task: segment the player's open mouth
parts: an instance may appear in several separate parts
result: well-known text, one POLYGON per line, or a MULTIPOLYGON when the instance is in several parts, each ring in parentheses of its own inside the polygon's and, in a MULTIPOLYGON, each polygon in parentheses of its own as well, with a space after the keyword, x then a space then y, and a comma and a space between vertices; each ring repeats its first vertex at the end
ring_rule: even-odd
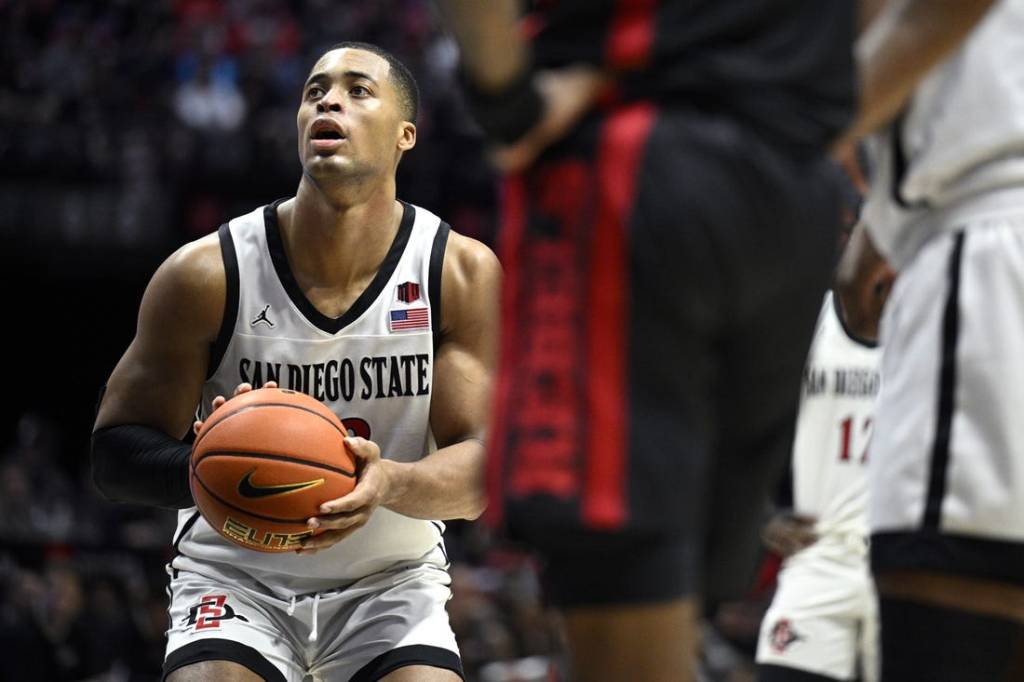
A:
POLYGON ((318 151, 332 151, 338 148, 346 138, 344 132, 339 125, 329 119, 318 119, 313 124, 311 128, 310 135, 311 142, 314 148, 318 151))

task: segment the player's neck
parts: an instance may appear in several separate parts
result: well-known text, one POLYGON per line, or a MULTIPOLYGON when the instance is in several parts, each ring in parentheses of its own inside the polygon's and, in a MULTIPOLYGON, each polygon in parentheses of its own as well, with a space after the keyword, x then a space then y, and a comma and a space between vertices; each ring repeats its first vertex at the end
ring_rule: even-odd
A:
POLYGON ((304 177, 300 184, 295 198, 280 205, 278 211, 282 235, 291 268, 296 276, 320 287, 344 287, 372 277, 394 240, 403 212, 402 206, 395 199, 394 181, 369 192, 360 192, 361 196, 346 196, 342 193, 328 194, 304 177))

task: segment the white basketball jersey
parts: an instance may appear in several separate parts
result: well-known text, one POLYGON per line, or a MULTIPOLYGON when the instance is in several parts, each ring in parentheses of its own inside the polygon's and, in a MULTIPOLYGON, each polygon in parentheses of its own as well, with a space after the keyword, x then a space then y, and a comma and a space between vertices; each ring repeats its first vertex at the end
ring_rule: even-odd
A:
MULTIPOLYGON (((959 49, 927 75, 908 102, 907 108, 888 129, 872 138, 869 144, 873 163, 871 188, 863 216, 877 245, 898 268, 902 268, 935 231, 960 229, 959 220, 935 221, 934 209, 951 209, 1007 187, 1024 185, 1024 0, 998 0, 959 49)), ((1020 211, 1021 196, 972 208, 972 214, 1010 209, 1020 211)), ((879 19, 881 23, 891 20, 902 4, 898 2, 879 19)), ((869 45, 878 33, 870 30, 863 40, 869 45)))
MULTIPOLYGON (((221 334, 211 360, 211 374, 204 385, 200 414, 208 416, 214 396, 230 396, 241 381, 257 387, 273 379, 281 387, 304 392, 328 405, 354 434, 376 441, 384 458, 405 462, 419 460, 434 448, 429 426, 435 332, 440 320, 440 276, 449 227, 428 211, 406 204, 398 233, 375 278, 342 318, 326 318, 307 300, 294 279, 286 257, 277 218, 277 202, 232 220, 219 231, 228 279, 228 302, 221 334)), ((331 548, 308 557, 290 552, 270 554, 242 548, 223 539, 193 508, 179 511, 174 567, 243 580, 249 577, 285 595, 328 589, 427 555, 442 542, 443 524, 437 521, 418 520, 378 507, 365 527, 331 548)))
POLYGON ((853 337, 844 329, 833 295, 830 291, 825 297, 804 372, 802 392, 793 449, 794 507, 798 513, 812 515, 818 519, 816 530, 821 536, 831 533, 853 533, 866 535, 866 464, 872 427, 873 406, 880 387, 879 365, 881 352, 874 346, 853 337))

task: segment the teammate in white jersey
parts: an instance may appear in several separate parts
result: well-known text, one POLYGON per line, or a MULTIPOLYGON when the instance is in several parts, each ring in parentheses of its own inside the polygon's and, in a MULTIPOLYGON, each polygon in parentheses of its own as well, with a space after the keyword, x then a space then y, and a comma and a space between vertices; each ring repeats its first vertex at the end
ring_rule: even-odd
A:
POLYGON ((774 599, 762 622, 757 651, 760 682, 795 682, 799 680, 851 680, 861 669, 864 682, 875 680, 877 620, 874 591, 867 559, 866 496, 865 472, 876 396, 880 386, 879 351, 875 343, 860 338, 846 328, 832 292, 825 297, 805 369, 792 457, 794 498, 793 517, 775 518, 766 537, 770 547, 785 557, 774 599))
POLYGON ((842 281, 843 304, 860 333, 872 333, 879 322, 878 301, 867 278, 888 259, 899 273, 881 317, 883 387, 879 399, 869 467, 869 516, 872 563, 880 595, 883 679, 887 681, 1024 680, 1024 361, 1024 0, 959 0, 955 2, 899 1, 879 18, 862 45, 864 112, 849 136, 875 131, 873 180, 865 209, 867 231, 854 236, 855 266, 842 281))
POLYGON ((111 499, 180 508, 171 566, 171 622, 164 671, 168 680, 456 680, 462 676, 458 651, 444 607, 450 595, 441 519, 475 518, 483 511, 482 445, 497 338, 499 265, 487 247, 453 232, 432 213, 396 200, 395 172, 401 156, 416 144, 416 85, 405 67, 387 52, 369 44, 345 43, 321 56, 305 84, 297 116, 302 174, 296 196, 255 210, 176 252, 158 269, 143 298, 136 337, 109 379, 93 438, 94 479, 111 499), (358 461, 358 484, 348 496, 326 503, 308 525, 328 530, 305 541, 299 552, 267 555, 225 542, 193 508, 187 481, 188 446, 181 443, 197 409, 203 419, 242 383, 240 390, 271 383, 311 394, 332 408, 354 434, 346 443, 358 461))

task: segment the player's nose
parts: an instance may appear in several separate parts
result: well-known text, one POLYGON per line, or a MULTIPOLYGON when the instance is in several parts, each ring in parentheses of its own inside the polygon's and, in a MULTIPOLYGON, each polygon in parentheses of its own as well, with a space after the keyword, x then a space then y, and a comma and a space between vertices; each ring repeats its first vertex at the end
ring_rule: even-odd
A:
POLYGON ((336 89, 332 88, 317 103, 316 108, 318 113, 324 113, 330 111, 341 111, 342 107, 341 97, 339 92, 336 89))

